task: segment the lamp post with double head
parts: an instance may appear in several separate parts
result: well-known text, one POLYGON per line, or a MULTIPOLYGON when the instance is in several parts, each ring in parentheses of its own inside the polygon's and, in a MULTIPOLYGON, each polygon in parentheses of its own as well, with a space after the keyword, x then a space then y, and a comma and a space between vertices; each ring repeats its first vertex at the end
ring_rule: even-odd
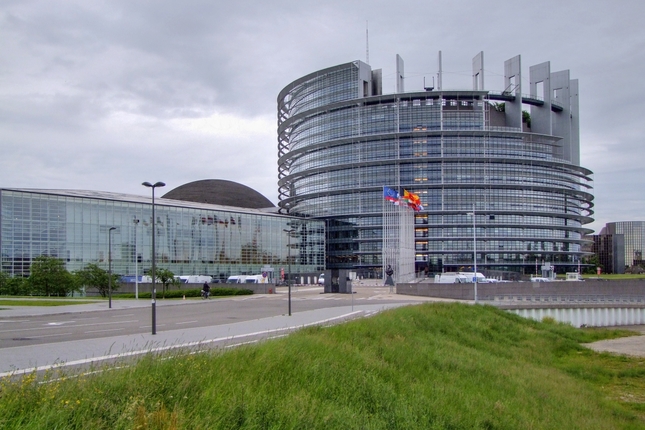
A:
POLYGON ((287 279, 288 291, 288 314, 290 317, 292 313, 291 310, 291 251, 291 244, 290 240, 292 233, 296 230, 292 229, 283 229, 283 231, 287 233, 288 241, 288 275, 287 279))
POLYGON ((143 182, 142 185, 152 189, 152 265, 151 269, 152 279, 152 291, 151 295, 152 299, 152 334, 156 335, 156 259, 155 238, 156 234, 155 223, 155 188, 167 185, 163 182, 156 182, 154 185, 149 182, 143 182))
POLYGON ((111 296, 112 288, 112 273, 111 262, 112 264, 111 249, 112 249, 111 244, 112 231, 116 229, 116 227, 110 227, 108 231, 108 288, 109 304, 109 308, 112 308, 112 294, 111 296))

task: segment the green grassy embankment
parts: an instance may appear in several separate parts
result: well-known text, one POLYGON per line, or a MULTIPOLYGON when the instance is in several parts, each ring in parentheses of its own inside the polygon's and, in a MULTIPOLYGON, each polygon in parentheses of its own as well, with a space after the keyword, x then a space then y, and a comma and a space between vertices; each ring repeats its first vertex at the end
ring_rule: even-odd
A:
POLYGON ((645 428, 645 370, 642 359, 598 354, 580 344, 627 334, 613 330, 578 329, 553 322, 536 322, 487 306, 473 306, 458 304, 426 304, 401 308, 336 326, 307 328, 283 338, 221 352, 187 353, 161 357, 150 355, 131 366, 73 378, 54 379, 39 384, 33 375, 19 381, 3 380, 0 386, 0 427, 7 429, 266 429, 577 429, 614 429, 645 428))

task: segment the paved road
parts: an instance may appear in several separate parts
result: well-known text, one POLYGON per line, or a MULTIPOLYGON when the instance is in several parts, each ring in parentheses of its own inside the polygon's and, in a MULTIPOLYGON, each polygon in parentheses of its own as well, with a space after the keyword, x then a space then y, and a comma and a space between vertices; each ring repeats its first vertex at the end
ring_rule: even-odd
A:
POLYGON ((106 302, 56 307, 4 307, 0 312, 0 377, 68 366, 83 366, 122 359, 152 351, 160 351, 183 347, 203 348, 228 346, 276 336, 313 324, 328 324, 372 314, 385 309, 432 299, 390 294, 388 288, 369 285, 356 287, 356 294, 322 294, 322 287, 298 288, 292 290, 292 315, 288 316, 288 299, 286 287, 279 289, 277 294, 248 296, 229 298, 214 298, 208 301, 196 300, 157 300, 157 335, 151 335, 151 300, 113 300, 111 310, 106 302))
MULTIPOLYGON (((114 300, 112 309, 108 310, 107 303, 102 302, 94 305, 73 305, 60 308, 44 308, 28 307, 22 310, 22 316, 15 310, 0 311, 0 348, 35 345, 48 343, 126 335, 146 334, 152 332, 151 303, 149 299, 140 301, 126 300, 114 300), (45 311, 49 313, 43 315, 33 314, 45 311), (32 315, 23 315, 31 311, 32 315)), ((286 293, 266 295, 240 296, 232 298, 213 298, 209 300, 194 299, 184 300, 158 300, 156 311, 156 332, 183 329, 199 328, 270 317, 287 313, 288 301, 286 293)), ((299 289, 292 297, 292 312, 299 312, 326 307, 346 306, 351 298, 340 294, 321 295, 321 288, 299 289)), ((377 295, 356 297, 356 304, 376 299, 377 295)))

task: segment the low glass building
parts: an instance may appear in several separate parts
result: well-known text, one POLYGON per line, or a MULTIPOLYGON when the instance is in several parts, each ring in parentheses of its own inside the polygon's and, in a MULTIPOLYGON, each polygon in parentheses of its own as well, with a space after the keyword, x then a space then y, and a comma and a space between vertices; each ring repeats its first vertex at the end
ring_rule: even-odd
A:
MULTIPOLYGON (((147 274, 151 268, 152 218, 151 198, 97 191, 14 189, 0 189, 0 234, 1 270, 9 275, 28 276, 31 262, 36 257, 43 255, 61 258, 69 271, 80 269, 90 262, 107 269, 109 252, 108 245, 111 241, 112 272, 124 275, 147 274)), ((210 275, 217 279, 225 280, 229 275, 258 274, 267 270, 278 279, 282 269, 286 274, 290 262, 292 274, 319 274, 324 268, 324 221, 305 220, 257 209, 234 207, 159 198, 155 199, 157 267, 169 269, 177 275, 210 275)))
POLYGON ((383 187, 416 193, 425 209, 415 215, 415 250, 416 270, 430 272, 453 271, 472 267, 475 251, 479 270, 533 273, 534 267, 548 262, 560 272, 572 270, 583 255, 584 235, 592 231, 583 225, 592 222, 591 171, 579 165, 578 81, 569 79, 569 71, 551 72, 549 62, 530 67, 528 95, 522 92, 522 69, 519 55, 504 63, 504 86, 497 93, 484 89, 483 52, 473 59, 473 90, 443 90, 439 73, 437 87, 405 92, 403 60, 397 55, 396 94, 382 94, 382 72, 359 60, 314 72, 289 83, 278 95, 279 205, 283 213, 324 220, 327 225, 327 268, 350 268, 365 272, 380 272, 382 265, 383 187))

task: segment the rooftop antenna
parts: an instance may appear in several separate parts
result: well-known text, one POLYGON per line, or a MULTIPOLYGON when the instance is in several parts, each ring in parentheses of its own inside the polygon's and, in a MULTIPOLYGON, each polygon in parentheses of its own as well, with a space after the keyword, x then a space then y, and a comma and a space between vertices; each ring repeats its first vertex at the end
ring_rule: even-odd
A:
POLYGON ((438 50, 438 66, 437 83, 437 87, 438 91, 442 91, 442 77, 443 73, 442 66, 442 52, 438 50))
POLYGON ((427 91, 433 91, 434 89, 434 76, 432 77, 433 79, 433 83, 431 87, 427 87, 425 81, 425 75, 423 79, 424 85, 424 90, 427 91))
POLYGON ((368 22, 366 19, 366 63, 369 64, 369 35, 368 26, 368 22))

